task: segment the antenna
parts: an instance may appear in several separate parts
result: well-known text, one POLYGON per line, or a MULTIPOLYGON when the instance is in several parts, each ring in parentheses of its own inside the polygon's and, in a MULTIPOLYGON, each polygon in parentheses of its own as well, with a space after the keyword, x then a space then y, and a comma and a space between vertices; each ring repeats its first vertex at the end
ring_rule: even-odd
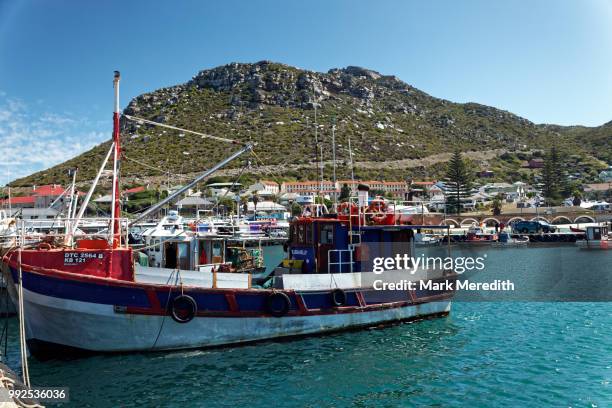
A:
POLYGON ((348 135, 348 143, 349 157, 351 169, 351 179, 354 186, 354 168, 352 151, 351 147, 351 143, 350 132, 348 135))
POLYGON ((12 199, 11 195, 10 178, 10 166, 7 166, 7 177, 8 197, 8 203, 9 213, 9 217, 12 217, 12 199))

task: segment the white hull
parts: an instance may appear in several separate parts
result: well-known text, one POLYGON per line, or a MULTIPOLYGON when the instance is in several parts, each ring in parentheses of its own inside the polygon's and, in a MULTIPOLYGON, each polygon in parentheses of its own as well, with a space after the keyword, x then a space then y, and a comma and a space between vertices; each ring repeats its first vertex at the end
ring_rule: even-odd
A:
POLYGON ((450 300, 372 311, 325 315, 269 317, 196 317, 191 322, 182 324, 175 322, 171 317, 115 313, 113 306, 55 298, 24 290, 27 339, 41 341, 93 351, 104 352, 159 350, 195 348, 239 343, 283 337, 329 332, 448 313, 451 307, 450 300))
POLYGON ((578 240, 580 241, 576 241, 576 245, 584 249, 612 249, 612 240, 578 240))

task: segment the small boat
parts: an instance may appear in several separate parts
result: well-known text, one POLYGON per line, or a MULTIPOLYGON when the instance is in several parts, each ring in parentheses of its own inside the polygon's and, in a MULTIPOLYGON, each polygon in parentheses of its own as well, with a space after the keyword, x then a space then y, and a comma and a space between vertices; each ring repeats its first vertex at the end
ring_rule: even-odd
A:
POLYGON ((586 229, 585 239, 576 241, 576 245, 583 249, 612 249, 612 235, 609 231, 607 226, 587 226, 586 229))
POLYGON ((489 244, 498 241, 498 235, 494 233, 488 233, 484 231, 481 227, 476 225, 472 225, 468 230, 464 241, 460 241, 463 243, 472 244, 489 244))
POLYGON ((509 233, 505 231, 499 233, 498 241, 494 243, 497 246, 517 246, 524 245, 530 242, 529 237, 517 235, 513 236, 509 233))
POLYGON ((414 241, 416 246, 432 246, 441 244, 443 238, 432 234, 421 233, 420 231, 417 231, 415 235, 414 241))

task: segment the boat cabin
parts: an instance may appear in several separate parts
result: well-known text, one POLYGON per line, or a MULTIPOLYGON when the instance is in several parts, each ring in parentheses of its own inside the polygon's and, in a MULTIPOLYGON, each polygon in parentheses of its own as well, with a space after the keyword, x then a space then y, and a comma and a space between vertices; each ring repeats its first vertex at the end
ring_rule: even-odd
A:
POLYGON ((608 227, 606 226, 588 226, 586 229, 586 239, 590 241, 602 240, 606 240, 608 236, 608 227))
POLYGON ((407 254, 411 257, 414 240, 414 226, 395 225, 349 226, 349 221, 329 217, 320 218, 299 218, 292 223, 290 227, 288 247, 288 261, 293 261, 294 267, 299 269, 298 273, 338 273, 372 271, 372 260, 377 257, 393 257, 397 254, 407 254))

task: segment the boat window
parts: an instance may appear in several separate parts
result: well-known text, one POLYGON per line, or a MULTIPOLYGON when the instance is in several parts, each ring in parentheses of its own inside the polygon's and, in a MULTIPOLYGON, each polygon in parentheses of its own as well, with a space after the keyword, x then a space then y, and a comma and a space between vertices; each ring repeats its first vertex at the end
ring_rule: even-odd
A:
POLYGON ((190 270, 189 243, 179 243, 178 246, 178 269, 185 270, 190 270))
POLYGON ((209 262, 209 260, 206 242, 207 241, 201 240, 199 242, 199 255, 198 264, 202 265, 210 263, 209 262))
POLYGON ((313 224, 306 224, 305 227, 305 239, 304 243, 307 244, 312 244, 313 230, 313 224))
POLYGON ((327 224, 325 224, 321 226, 320 235, 320 243, 323 244, 333 244, 333 225, 327 224))
POLYGON ((219 241, 214 241, 212 244, 212 262, 215 263, 219 263, 223 262, 222 245, 223 244, 219 241))

